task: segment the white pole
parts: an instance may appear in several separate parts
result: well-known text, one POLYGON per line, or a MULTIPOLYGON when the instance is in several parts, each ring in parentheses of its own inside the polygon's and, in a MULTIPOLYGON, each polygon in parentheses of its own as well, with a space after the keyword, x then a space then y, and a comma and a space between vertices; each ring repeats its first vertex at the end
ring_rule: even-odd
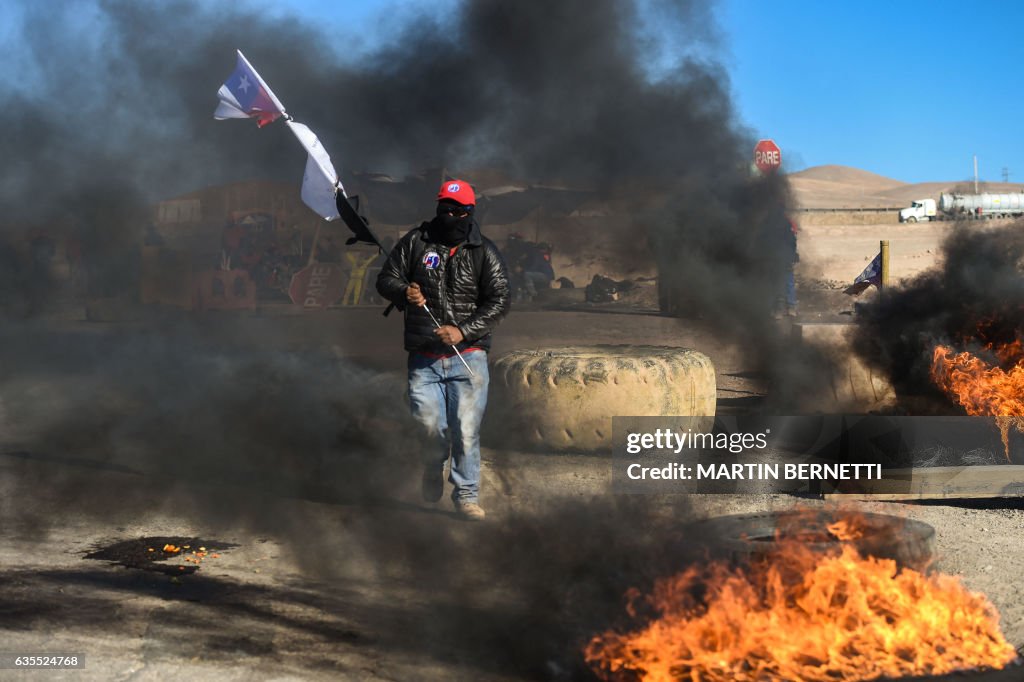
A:
MULTIPOLYGON (((475 376, 475 374, 455 344, 451 344, 451 347, 459 358, 471 376, 475 376)), ((428 314, 438 329, 441 326, 437 319, 424 302, 422 306, 428 314)))

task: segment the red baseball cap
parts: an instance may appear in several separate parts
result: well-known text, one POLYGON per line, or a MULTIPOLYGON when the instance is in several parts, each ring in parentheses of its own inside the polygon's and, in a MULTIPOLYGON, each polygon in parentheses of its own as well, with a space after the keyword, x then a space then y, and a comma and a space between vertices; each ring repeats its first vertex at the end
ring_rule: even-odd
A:
POLYGON ((463 180, 454 179, 444 182, 441 186, 437 196, 438 201, 447 199, 466 206, 475 206, 475 194, 469 183, 463 180))

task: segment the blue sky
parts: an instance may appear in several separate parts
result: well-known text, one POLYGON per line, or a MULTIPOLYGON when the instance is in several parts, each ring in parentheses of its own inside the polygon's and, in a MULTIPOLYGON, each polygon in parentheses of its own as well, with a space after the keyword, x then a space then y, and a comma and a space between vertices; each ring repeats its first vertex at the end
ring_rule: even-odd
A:
POLYGON ((1003 168, 1007 167, 1012 181, 1024 182, 1024 143, 1020 123, 1024 94, 1019 86, 1024 65, 1024 42, 1021 38, 1024 2, 945 2, 839 2, 727 0, 720 7, 719 18, 725 37, 734 99, 743 120, 759 134, 773 137, 789 157, 791 169, 833 163, 857 167, 908 182, 960 180, 972 176, 972 155, 977 154, 981 179, 1001 181, 1003 168))
MULTIPOLYGON (((714 7, 720 30, 718 55, 730 76, 730 88, 741 122, 759 136, 773 138, 783 150, 784 163, 789 171, 825 164, 849 165, 907 182, 958 181, 972 176, 972 156, 977 154, 981 179, 999 182, 1006 167, 1011 181, 1024 182, 1024 140, 1019 119, 1024 109, 1024 95, 1018 74, 1024 72, 1024 3, 1011 0, 964 2, 938 1, 722 0, 714 7)), ((273 11, 294 11, 335 26, 344 49, 365 50, 387 35, 389 19, 404 7, 443 12, 454 4, 451 0, 397 0, 378 2, 332 2, 328 0, 288 0, 271 4, 273 11)))
MULTIPOLYGON (((972 176, 972 156, 977 154, 980 178, 989 181, 1001 181, 1006 167, 1011 181, 1024 182, 1024 138, 1019 120, 1024 104, 1019 74, 1024 70, 1024 3, 1017 0, 933 0, 720 0, 708 4, 717 20, 713 56, 724 65, 740 122, 758 137, 772 137, 782 149, 784 165, 790 172, 826 163, 853 166, 906 182, 959 181, 972 176)), ((456 6, 458 0, 249 0, 269 16, 297 14, 328 29, 339 54, 362 54, 390 37, 395 17, 411 9, 442 16, 456 6)), ((0 3, 0 44, 17 44, 16 3, 0 3)), ((31 74, 17 50, 10 50, 7 70, 20 74, 16 82, 27 83, 31 74)), ((686 48, 686 38, 661 35, 667 64, 674 50, 686 48)), ((677 0, 639 0, 649 6, 677 0)), ((51 0, 86 5, 89 0, 51 0)), ((538 2, 544 0, 506 0, 510 2, 538 2)))

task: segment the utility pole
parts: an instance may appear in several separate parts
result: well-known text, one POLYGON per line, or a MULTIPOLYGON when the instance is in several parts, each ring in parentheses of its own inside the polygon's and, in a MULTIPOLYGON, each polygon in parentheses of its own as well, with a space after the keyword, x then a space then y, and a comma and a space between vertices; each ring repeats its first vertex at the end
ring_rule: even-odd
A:
POLYGON ((1009 167, 1003 167, 1002 170, 1002 174, 1003 182, 1008 184, 1010 175, 1008 168, 1009 167))
POLYGON ((978 195, 978 172, 977 157, 975 154, 973 158, 974 168, 974 193, 978 195))

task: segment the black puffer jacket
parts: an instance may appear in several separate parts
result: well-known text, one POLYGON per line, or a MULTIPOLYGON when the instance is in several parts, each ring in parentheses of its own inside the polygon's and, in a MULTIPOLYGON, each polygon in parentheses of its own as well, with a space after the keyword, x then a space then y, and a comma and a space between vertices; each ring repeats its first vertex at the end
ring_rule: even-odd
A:
POLYGON ((425 222, 405 235, 392 250, 377 279, 377 291, 405 313, 405 350, 438 353, 451 352, 451 348, 440 342, 434 334, 435 325, 423 307, 408 305, 405 291, 412 281, 418 283, 432 312, 440 324, 457 326, 465 338, 458 346, 460 351, 470 347, 489 349, 491 332, 510 308, 510 290, 507 270, 497 247, 481 234, 479 226, 474 220, 469 237, 452 252, 453 248, 432 240, 429 229, 430 223, 425 222))

